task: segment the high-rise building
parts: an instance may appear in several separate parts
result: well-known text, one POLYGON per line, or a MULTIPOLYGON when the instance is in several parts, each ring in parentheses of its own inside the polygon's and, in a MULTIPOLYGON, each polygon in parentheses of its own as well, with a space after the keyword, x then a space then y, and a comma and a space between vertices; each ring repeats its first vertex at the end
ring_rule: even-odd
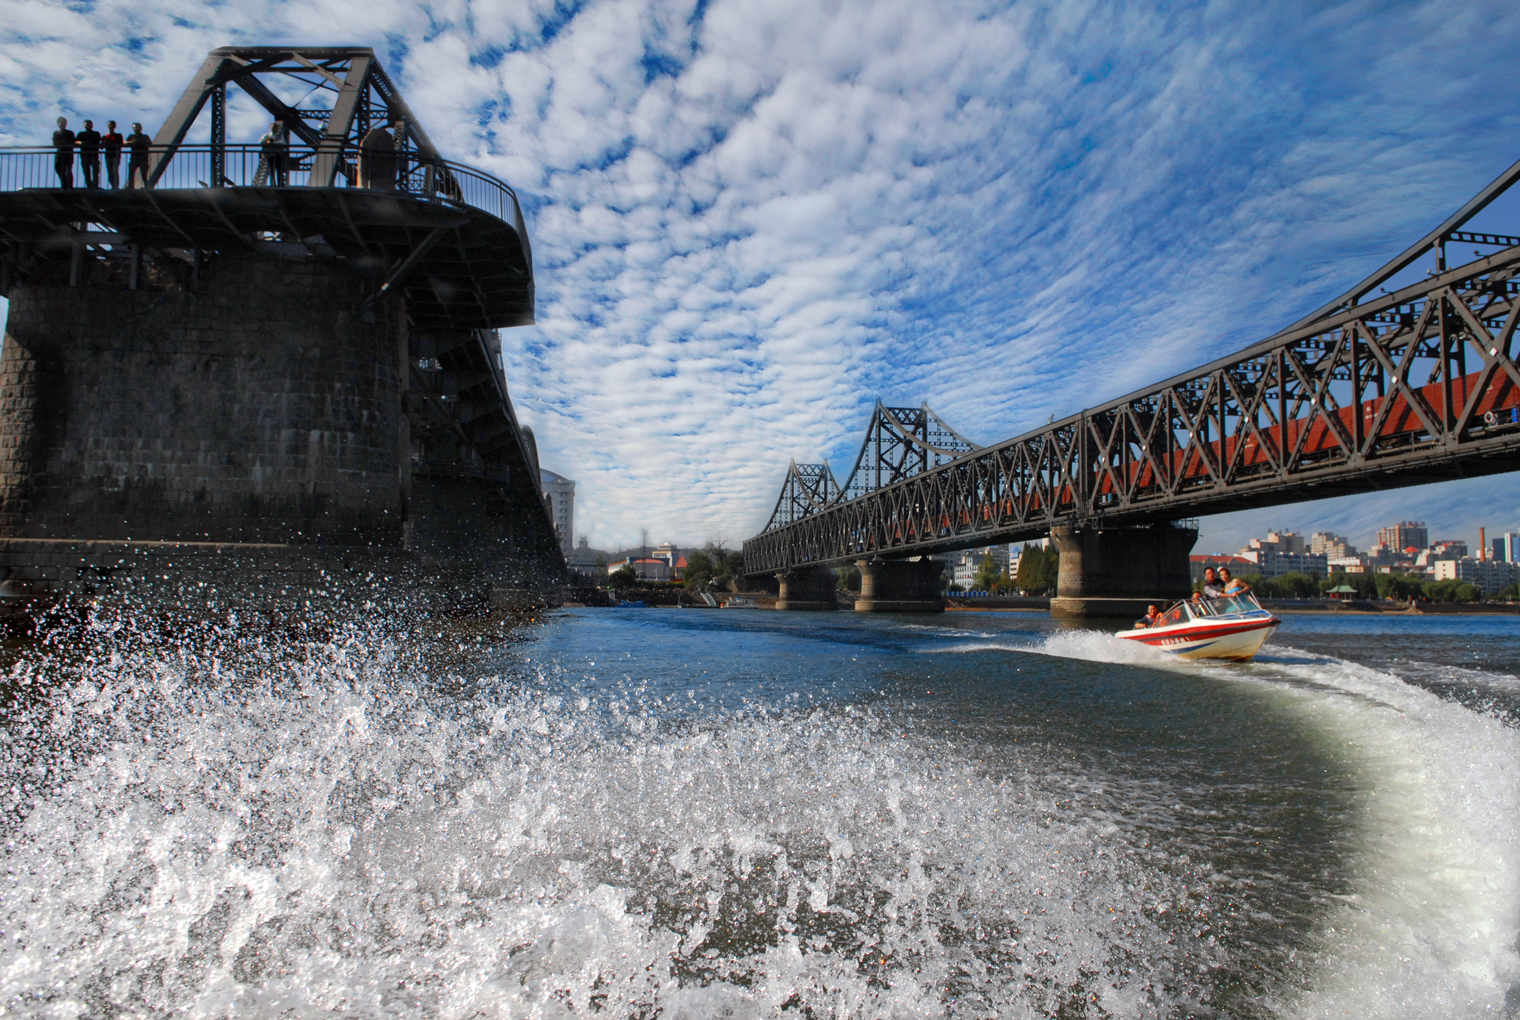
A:
POLYGON ((1355 546, 1351 545, 1345 537, 1330 532, 1322 532, 1312 534, 1310 552, 1314 555, 1324 555, 1333 559, 1342 559, 1357 556, 1357 550, 1355 546))
POLYGON ((573 550, 574 491, 576 483, 548 470, 539 469, 540 487, 549 506, 550 515, 561 550, 568 560, 573 550))
POLYGON ((1492 541, 1492 558, 1497 561, 1513 563, 1520 563, 1520 535, 1513 533, 1506 533, 1501 536, 1496 536, 1492 541))
POLYGON ((1412 548, 1423 549, 1429 545, 1428 532, 1424 522, 1406 521, 1378 529, 1378 543, 1387 546, 1396 553, 1412 548))

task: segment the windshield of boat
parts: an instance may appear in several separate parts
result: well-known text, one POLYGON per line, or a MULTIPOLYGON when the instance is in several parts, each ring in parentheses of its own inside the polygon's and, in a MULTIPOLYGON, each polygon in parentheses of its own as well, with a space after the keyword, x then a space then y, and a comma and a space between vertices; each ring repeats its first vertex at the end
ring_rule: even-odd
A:
POLYGON ((1159 624, 1161 626, 1167 626, 1184 622, 1191 619, 1187 612, 1186 604, 1179 602, 1168 610, 1162 617, 1159 624))
POLYGON ((1207 614, 1213 616, 1257 611, 1261 608, 1252 595, 1246 593, 1202 601, 1200 608, 1207 614))

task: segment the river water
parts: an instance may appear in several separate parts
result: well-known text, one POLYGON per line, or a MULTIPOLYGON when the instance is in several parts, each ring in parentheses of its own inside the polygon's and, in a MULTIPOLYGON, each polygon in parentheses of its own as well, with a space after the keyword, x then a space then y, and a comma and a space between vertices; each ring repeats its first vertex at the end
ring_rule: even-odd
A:
POLYGON ((38 646, 15 651, 5 731, 3 884, 0 888, 0 1004, 10 1015, 61 1017, 1330 1017, 1449 1018, 1520 1015, 1520 620, 1497 617, 1293 616, 1253 664, 1185 664, 1032 614, 954 613, 935 618, 640 609, 558 611, 498 641, 368 626, 301 647, 231 630, 94 647, 38 646))

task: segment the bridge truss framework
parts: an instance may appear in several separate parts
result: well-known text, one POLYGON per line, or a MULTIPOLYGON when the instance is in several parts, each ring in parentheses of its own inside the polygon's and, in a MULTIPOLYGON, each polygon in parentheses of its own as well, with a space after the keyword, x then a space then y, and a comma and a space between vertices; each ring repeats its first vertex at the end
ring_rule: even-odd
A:
MULTIPOLYGON (((1229 357, 1009 440, 931 464, 925 457, 865 491, 835 484, 826 465, 792 465, 767 530, 744 544, 746 571, 755 574, 869 558, 894 558, 1043 536, 1058 526, 1116 527, 1520 469, 1520 371, 1515 364, 1520 286, 1520 238, 1459 229, 1520 177, 1519 162, 1441 226, 1334 302, 1288 329, 1229 357), (1426 254, 1435 254, 1437 270, 1425 280, 1366 301, 1368 295, 1426 254), (1448 245, 1500 248, 1456 268, 1447 268, 1448 245)), ((885 420, 879 404, 861 458, 885 420)))

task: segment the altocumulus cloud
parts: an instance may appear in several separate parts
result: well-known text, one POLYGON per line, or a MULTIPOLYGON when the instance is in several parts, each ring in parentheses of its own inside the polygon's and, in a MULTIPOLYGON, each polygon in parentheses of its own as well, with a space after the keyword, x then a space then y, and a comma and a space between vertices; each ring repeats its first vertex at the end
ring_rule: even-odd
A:
MULTIPOLYGON (((848 465, 872 401, 930 404, 969 436, 990 442, 1229 352, 1298 318, 1422 233, 1515 158, 1520 12, 1512 3, 1179 3, 740 0, 402 3, 389 0, 189 2, 0 0, 0 142, 38 142, 57 113, 159 124, 206 49, 231 43, 360 43, 374 46, 443 150, 512 181, 526 202, 539 280, 539 325, 502 334, 520 416, 536 427, 545 464, 580 481, 578 518, 601 545, 630 540, 642 524, 673 538, 743 537, 762 525, 789 457, 848 465)), ((1287 508, 1207 523, 1203 543, 1227 547, 1265 520, 1366 531, 1380 514, 1416 514, 1436 494, 1418 489, 1392 497, 1287 508)), ((1442 528, 1520 525, 1516 483, 1502 478, 1448 487, 1427 517, 1442 528)), ((232 131, 254 138, 263 118, 247 104, 232 110, 232 131)))

